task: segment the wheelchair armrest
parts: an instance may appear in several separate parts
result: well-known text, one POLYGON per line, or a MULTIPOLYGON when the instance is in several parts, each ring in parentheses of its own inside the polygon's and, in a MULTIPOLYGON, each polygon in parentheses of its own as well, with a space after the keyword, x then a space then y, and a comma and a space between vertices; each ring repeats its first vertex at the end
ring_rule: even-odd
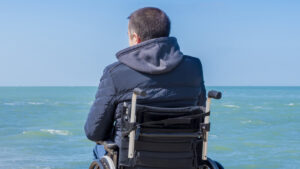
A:
POLYGON ((108 150, 106 149, 116 150, 118 147, 119 146, 115 143, 111 141, 99 141, 95 143, 105 146, 104 147, 104 149, 108 150))

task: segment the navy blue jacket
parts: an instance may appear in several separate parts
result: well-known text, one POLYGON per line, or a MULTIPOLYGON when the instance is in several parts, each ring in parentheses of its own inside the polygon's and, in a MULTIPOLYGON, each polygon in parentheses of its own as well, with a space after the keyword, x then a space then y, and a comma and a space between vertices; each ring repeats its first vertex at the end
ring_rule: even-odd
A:
POLYGON ((84 128, 86 135, 91 141, 96 141, 112 139, 118 144, 121 136, 120 127, 121 109, 123 102, 130 101, 133 89, 138 87, 146 91, 147 96, 138 98, 138 103, 154 106, 169 107, 176 107, 196 105, 205 105, 206 93, 204 85, 203 75, 201 61, 197 58, 183 55, 179 48, 176 38, 172 37, 163 37, 146 41, 122 50, 116 54, 119 61, 106 67, 103 73, 94 102, 91 108, 84 128), (114 127, 114 133, 111 132, 114 127))

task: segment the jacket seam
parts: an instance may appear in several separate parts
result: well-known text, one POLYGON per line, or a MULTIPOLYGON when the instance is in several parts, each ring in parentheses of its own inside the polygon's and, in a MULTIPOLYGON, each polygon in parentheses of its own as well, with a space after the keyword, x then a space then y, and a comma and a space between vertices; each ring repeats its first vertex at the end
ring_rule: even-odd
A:
POLYGON ((108 72, 111 73, 114 69, 122 64, 120 61, 119 63, 118 63, 110 68, 109 68, 108 72))

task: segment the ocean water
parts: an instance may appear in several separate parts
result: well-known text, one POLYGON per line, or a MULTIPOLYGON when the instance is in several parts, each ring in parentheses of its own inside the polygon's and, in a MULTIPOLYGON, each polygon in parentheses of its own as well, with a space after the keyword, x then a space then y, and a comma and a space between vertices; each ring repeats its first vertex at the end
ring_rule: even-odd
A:
MULTIPOLYGON (((97 87, 0 87, 0 169, 8 169, 12 168, 23 169, 83 169, 88 167, 92 159, 92 151, 94 144, 86 139, 83 128, 88 112, 94 98, 97 87)), ((208 156, 222 163, 228 169, 269 169, 284 168, 293 169, 300 168, 300 87, 208 87, 208 89, 215 89, 223 92, 223 100, 213 100, 211 111, 211 130, 208 145, 208 156)))

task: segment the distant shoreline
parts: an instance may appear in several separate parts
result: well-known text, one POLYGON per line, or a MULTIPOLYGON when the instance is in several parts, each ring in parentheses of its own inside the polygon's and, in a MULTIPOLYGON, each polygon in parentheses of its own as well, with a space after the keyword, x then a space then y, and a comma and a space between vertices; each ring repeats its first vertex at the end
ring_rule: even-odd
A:
MULTIPOLYGON (((250 88, 248 87, 258 88, 262 88, 266 87, 271 88, 284 87, 288 88, 289 87, 300 87, 300 86, 267 86, 269 85, 263 86, 258 86, 260 85, 256 86, 252 85, 246 86, 247 85, 243 86, 242 85, 240 86, 236 85, 228 86, 224 86, 222 85, 218 86, 212 85, 214 86, 207 85, 205 86, 209 88, 218 87, 226 88, 233 87, 239 87, 243 88, 245 87, 250 88)), ((22 88, 26 88, 41 87, 39 88, 48 87, 71 87, 69 88, 78 87, 97 87, 99 86, 86 85, 88 86, 82 85, 84 86, 69 86, 59 85, 55 86, 57 85, 50 86, 44 85, 46 86, 0 86, 0 88, 18 88, 18 87, 22 88)))

